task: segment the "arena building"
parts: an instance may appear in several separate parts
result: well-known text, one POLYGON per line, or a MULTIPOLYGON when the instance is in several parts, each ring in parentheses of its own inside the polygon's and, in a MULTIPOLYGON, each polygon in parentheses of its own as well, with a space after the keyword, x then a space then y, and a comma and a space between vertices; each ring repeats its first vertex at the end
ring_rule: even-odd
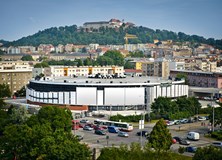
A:
POLYGON ((83 110, 88 111, 105 110, 110 111, 137 110, 141 110, 145 108, 149 111, 150 105, 158 96, 175 98, 183 96, 188 96, 188 85, 185 85, 183 80, 179 81, 161 80, 160 78, 146 77, 132 77, 107 79, 85 78, 81 77, 75 78, 60 77, 56 79, 44 78, 40 80, 31 80, 27 88, 26 92, 26 96, 28 103, 34 104, 45 105, 49 105, 68 106, 72 110, 83 110))

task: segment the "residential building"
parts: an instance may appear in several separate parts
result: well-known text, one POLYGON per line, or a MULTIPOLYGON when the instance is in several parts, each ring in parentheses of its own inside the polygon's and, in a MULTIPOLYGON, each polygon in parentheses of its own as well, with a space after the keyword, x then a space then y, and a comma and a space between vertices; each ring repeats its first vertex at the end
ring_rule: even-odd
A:
POLYGON ((35 75, 35 76, 41 74, 39 73, 43 73, 45 76, 58 77, 64 77, 83 76, 87 77, 89 75, 95 75, 99 73, 99 74, 104 75, 113 74, 122 75, 124 74, 124 70, 123 66, 79 66, 81 67, 73 66, 50 66, 49 68, 41 69, 34 69, 35 75))
POLYGON ((154 61, 149 61, 142 63, 142 74, 145 76, 154 76, 154 61))
POLYGON ((47 67, 43 68, 33 68, 32 71, 32 76, 34 79, 37 75, 38 76, 42 74, 47 77, 50 77, 52 75, 51 70, 51 68, 50 67, 47 67))
POLYGON ((156 60, 155 58, 154 67, 154 76, 165 78, 168 78, 169 76, 169 61, 163 58, 157 58, 156 60))
POLYGON ((0 84, 8 84, 10 89, 13 95, 16 91, 17 91, 21 89, 22 87, 27 85, 32 78, 32 67, 27 63, 29 62, 21 62, 23 61, 17 62, 2 62, 1 60, 0 65, 0 84))
POLYGON ((187 79, 188 79, 189 86, 201 87, 214 88, 222 88, 222 73, 210 72, 197 71, 177 70, 170 70, 170 76, 173 78, 175 78, 178 73, 181 73, 187 75, 187 79))
POLYGON ((169 63, 169 69, 172 70, 185 70, 185 62, 183 61, 184 62, 178 61, 172 61, 170 62, 169 63))
POLYGON ((169 61, 163 58, 158 58, 153 61, 149 61, 145 62, 142 63, 142 71, 144 76, 152 76, 165 78, 165 79, 169 77, 169 61))
POLYGON ((55 47, 55 52, 58 53, 62 53, 66 50, 65 49, 64 45, 60 44, 59 45, 55 47))

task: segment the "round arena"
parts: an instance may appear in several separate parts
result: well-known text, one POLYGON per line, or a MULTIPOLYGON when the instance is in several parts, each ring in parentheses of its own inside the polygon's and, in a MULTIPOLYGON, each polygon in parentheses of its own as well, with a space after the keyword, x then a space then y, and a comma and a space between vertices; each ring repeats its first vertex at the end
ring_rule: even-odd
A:
POLYGON ((39 80, 31 80, 27 88, 26 92, 27 92, 26 96, 28 103, 34 104, 45 105, 49 105, 68 106, 72 110, 84 110, 91 111, 106 110, 110 111, 137 110, 150 109, 150 105, 158 96, 175 98, 188 95, 188 85, 185 85, 183 80, 178 81, 166 80, 161 80, 160 78, 148 77, 130 77, 115 79, 101 79, 81 77, 75 78, 71 78, 63 77, 53 79, 45 77, 39 80))

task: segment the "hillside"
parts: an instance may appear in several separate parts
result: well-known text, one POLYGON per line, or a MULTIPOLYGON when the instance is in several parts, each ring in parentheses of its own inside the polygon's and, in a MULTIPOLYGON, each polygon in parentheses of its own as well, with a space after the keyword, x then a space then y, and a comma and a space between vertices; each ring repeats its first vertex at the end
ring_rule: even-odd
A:
POLYGON ((37 46, 40 44, 52 44, 54 45, 71 43, 78 44, 84 44, 97 43, 101 45, 112 44, 124 44, 124 38, 123 38, 126 33, 137 35, 138 39, 130 39, 128 43, 153 43, 153 39, 164 40, 171 40, 179 42, 190 41, 190 42, 205 43, 213 46, 217 48, 222 49, 222 40, 216 40, 212 38, 206 39, 204 37, 195 35, 188 35, 182 32, 176 33, 171 31, 163 30, 158 30, 160 29, 155 30, 145 27, 140 26, 138 27, 131 27, 124 30, 121 26, 119 30, 102 28, 97 32, 85 32, 82 30, 78 30, 76 24, 71 26, 59 27, 54 27, 40 31, 37 33, 20 39, 16 41, 10 42, 5 44, 6 47, 11 45, 15 46, 24 45, 30 45, 37 46))

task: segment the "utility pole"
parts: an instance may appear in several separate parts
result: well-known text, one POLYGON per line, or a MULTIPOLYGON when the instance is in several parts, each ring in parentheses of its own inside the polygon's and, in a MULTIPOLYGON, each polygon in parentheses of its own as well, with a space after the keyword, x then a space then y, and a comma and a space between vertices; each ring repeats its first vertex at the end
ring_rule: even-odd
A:
POLYGON ((214 122, 215 120, 214 119, 215 115, 214 110, 213 99, 213 95, 211 93, 211 106, 213 109, 213 117, 212 128, 212 132, 214 132, 214 122))

